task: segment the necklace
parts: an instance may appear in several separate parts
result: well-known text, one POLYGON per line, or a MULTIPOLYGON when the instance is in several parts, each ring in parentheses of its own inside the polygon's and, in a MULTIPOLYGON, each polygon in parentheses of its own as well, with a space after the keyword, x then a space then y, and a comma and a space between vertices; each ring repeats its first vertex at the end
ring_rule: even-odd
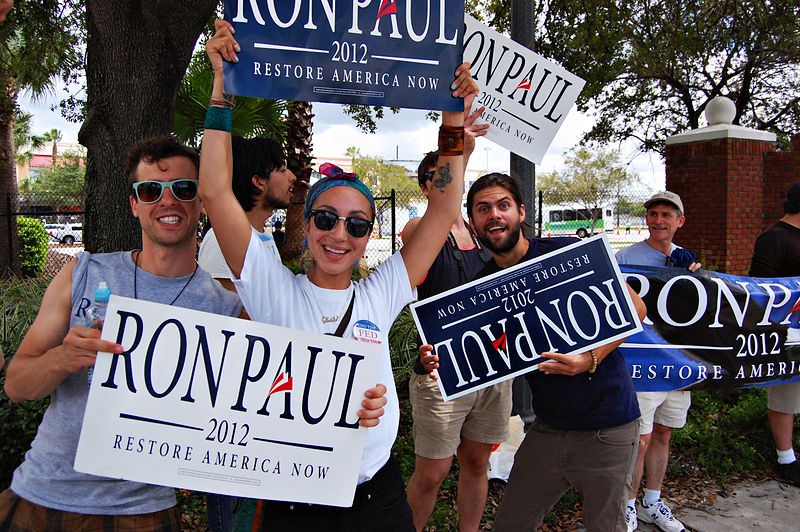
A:
MULTIPOLYGON (((329 323, 333 323, 338 322, 340 318, 343 310, 349 303, 349 299, 350 298, 346 297, 343 305, 339 307, 339 312, 334 315, 327 316, 323 313, 322 308, 318 300, 316 295, 316 291, 317 287, 309 280, 309 284, 312 286, 310 291, 318 309, 320 313, 321 319, 321 323, 325 324, 329 323)), ((349 295, 352 291, 352 283, 347 291, 349 295)))
MULTIPOLYGON (((135 250, 136 255, 134 261, 135 268, 134 269, 133 283, 134 285, 134 299, 138 299, 137 287, 137 283, 138 261, 141 250, 135 250)), ((169 304, 170 305, 174 304, 190 283, 194 277, 198 268, 197 262, 195 260, 195 266, 194 270, 188 280, 181 289, 175 297, 169 304)))

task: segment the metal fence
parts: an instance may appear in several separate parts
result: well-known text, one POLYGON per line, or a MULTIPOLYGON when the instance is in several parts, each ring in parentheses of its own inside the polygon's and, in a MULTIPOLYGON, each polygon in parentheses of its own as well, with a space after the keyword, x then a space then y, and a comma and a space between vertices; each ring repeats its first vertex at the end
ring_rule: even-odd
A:
MULTIPOLYGON (((73 197, 56 194, 39 193, 35 195, 20 196, 15 200, 10 193, 5 196, 1 215, 5 220, 10 233, 11 222, 23 216, 37 220, 42 224, 48 235, 48 246, 44 273, 50 276, 54 275, 76 254, 83 249, 83 233, 84 211, 83 205, 73 197)), ((19 267, 20 257, 14 252, 11 235, 6 233, 2 239, 5 243, 0 252, 7 254, 10 264, 19 267)))
MULTIPOLYGON (((527 218, 536 236, 547 237, 570 235, 583 237, 601 233, 606 234, 613 248, 617 249, 645 239, 648 235, 644 219, 645 211, 643 204, 653 191, 646 189, 626 190, 602 200, 592 201, 538 192, 535 209, 527 208, 527 218)), ((55 195, 39 195, 34 198, 24 198, 14 202, 10 196, 5 197, 5 212, 0 212, 8 220, 23 215, 39 220, 45 227, 49 236, 48 250, 45 271, 46 275, 53 275, 72 257, 83 249, 83 206, 67 197, 55 195)), ((427 207, 427 201, 420 192, 392 192, 376 197, 376 222, 366 250, 367 263, 374 268, 402 247, 401 233, 408 220, 423 215, 427 207)), ((266 225, 271 229, 276 221, 285 222, 285 211, 277 210, 266 225)), ((12 263, 18 264, 19 258, 14 256, 9 237, 8 242, 0 252, 8 253, 12 263)), ((463 215, 467 215, 465 205, 462 205, 463 215)))
POLYGON ((577 236, 583 238, 596 234, 605 234, 610 242, 612 248, 617 250, 646 239, 649 235, 645 220, 646 209, 643 204, 655 192, 645 188, 633 188, 600 198, 582 198, 538 191, 536 210, 533 217, 536 236, 544 237, 565 236, 577 236))

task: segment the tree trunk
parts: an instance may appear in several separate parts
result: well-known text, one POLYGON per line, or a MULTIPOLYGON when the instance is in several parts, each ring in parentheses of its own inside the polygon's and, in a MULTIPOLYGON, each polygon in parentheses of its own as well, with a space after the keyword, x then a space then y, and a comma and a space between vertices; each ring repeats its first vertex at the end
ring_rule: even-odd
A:
POLYGON ((175 97, 179 84, 185 73, 198 37, 218 5, 218 0, 114 0, 87 0, 87 54, 86 77, 87 89, 86 118, 79 134, 79 142, 87 148, 84 236, 87 251, 106 252, 139 247, 141 243, 141 230, 129 208, 127 179, 122 170, 126 150, 137 141, 147 137, 171 132, 175 97))
POLYGON ((0 244, 0 277, 5 277, 11 274, 19 272, 18 249, 18 240, 16 218, 10 214, 17 211, 17 185, 15 152, 13 140, 13 128, 14 106, 17 94, 16 86, 7 73, 0 68, 0 85, 4 93, 0 99, 0 214, 0 244))
MULTIPOLYGON (((313 160, 312 151, 312 136, 313 120, 312 103, 292 100, 288 105, 287 118, 286 145, 287 167, 296 175, 299 181, 303 180, 307 186, 309 182, 312 169, 311 164, 313 160)), ((303 205, 308 187, 295 184, 292 204, 287 211, 285 229, 286 233, 285 242, 281 255, 283 259, 290 259, 298 257, 301 250, 303 238, 303 221, 302 217, 303 205)))

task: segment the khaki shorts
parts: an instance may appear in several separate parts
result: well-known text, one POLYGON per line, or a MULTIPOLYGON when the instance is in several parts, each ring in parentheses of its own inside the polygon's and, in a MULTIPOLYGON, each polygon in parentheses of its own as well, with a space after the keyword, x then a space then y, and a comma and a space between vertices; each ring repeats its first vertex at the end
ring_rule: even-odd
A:
POLYGON ((800 382, 796 382, 786 384, 767 387, 768 409, 778 412, 788 414, 796 414, 800 413, 800 382))
POLYGON ((443 401, 437 382, 425 375, 419 375, 412 373, 409 384, 410 396, 413 414, 413 432, 416 454, 424 458, 435 459, 449 458, 455 454, 463 438, 481 443, 492 444, 504 441, 509 435, 509 421, 512 400, 511 389, 513 380, 508 380, 447 402, 443 401))
POLYGON ((637 392, 637 397, 641 414, 639 421, 640 435, 652 434, 654 422, 670 428, 680 428, 685 425, 687 418, 687 413, 691 403, 691 393, 684 391, 672 391, 668 392, 637 392))

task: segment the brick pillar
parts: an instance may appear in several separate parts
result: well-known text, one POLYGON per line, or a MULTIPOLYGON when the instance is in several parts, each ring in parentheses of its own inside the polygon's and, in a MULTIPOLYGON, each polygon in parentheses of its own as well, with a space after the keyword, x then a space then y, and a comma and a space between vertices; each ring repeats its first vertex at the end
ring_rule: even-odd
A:
MULTIPOLYGON (((666 188, 680 195, 685 206, 686 224, 676 235, 676 243, 696 252, 708 266, 730 274, 747 275, 754 243, 762 228, 764 197, 764 158, 776 149, 775 134, 726 124, 717 124, 670 137, 666 142, 666 188)), ((780 192, 785 195, 786 187, 780 192)))
POLYGON ((794 183, 800 181, 800 134, 795 134, 791 139, 791 150, 768 153, 765 158, 764 180, 763 187, 763 214, 761 222, 762 229, 766 229, 783 216, 784 212, 783 206, 789 187, 794 183))

